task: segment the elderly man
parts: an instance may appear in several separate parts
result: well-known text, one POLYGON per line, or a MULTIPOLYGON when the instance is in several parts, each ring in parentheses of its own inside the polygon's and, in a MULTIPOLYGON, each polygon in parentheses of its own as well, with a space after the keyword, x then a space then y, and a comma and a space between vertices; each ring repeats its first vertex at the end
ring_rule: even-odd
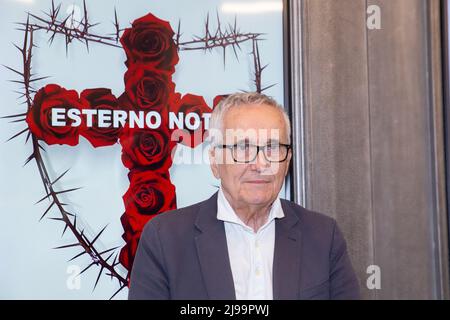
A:
POLYGON ((225 98, 213 111, 210 123, 210 137, 211 141, 210 158, 212 172, 220 181, 220 189, 206 201, 159 215, 149 222, 144 229, 134 262, 129 293, 129 299, 359 299, 359 286, 349 259, 344 238, 333 219, 321 214, 309 211, 302 207, 278 197, 288 170, 292 154, 290 142, 290 123, 284 109, 269 97, 256 93, 238 93, 225 98))

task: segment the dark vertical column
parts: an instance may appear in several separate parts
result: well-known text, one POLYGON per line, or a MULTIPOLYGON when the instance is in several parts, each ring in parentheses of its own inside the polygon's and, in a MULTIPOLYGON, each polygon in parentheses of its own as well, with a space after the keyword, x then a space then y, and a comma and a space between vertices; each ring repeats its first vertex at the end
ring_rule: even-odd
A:
MULTIPOLYGON (((366 136, 370 129, 368 102, 367 43, 365 26, 366 22, 365 1, 342 0, 338 1, 322 0, 304 1, 303 41, 304 67, 305 152, 306 156, 305 174, 306 180, 306 206, 315 210, 336 217, 345 234, 354 266, 359 276, 362 288, 365 288, 366 269, 373 261, 371 183, 370 141, 366 136)), ((363 289, 364 297, 369 298, 373 297, 372 293, 363 289)))
POLYGON ((447 231, 446 224, 442 112, 442 98, 440 77, 439 0, 302 0, 302 53, 302 100, 296 107, 302 108, 303 116, 305 165, 304 170, 306 207, 335 216, 346 235, 352 260, 361 282, 364 298, 415 298, 422 299, 448 297, 447 231), (381 267, 382 290, 368 290, 366 286, 366 268, 373 264, 381 267), (381 30, 367 30, 366 23, 368 5, 377 5, 381 10, 381 30))

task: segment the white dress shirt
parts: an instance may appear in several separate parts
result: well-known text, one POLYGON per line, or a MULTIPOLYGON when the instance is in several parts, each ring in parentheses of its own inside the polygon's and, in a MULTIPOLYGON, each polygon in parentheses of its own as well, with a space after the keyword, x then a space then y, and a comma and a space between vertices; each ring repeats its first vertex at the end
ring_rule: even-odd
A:
POLYGON ((224 221, 225 230, 228 250, 236 297, 236 299, 241 300, 255 299, 256 300, 273 300, 273 278, 272 274, 275 239, 275 218, 280 218, 284 217, 279 197, 272 204, 266 223, 255 233, 252 228, 246 225, 236 214, 220 188, 218 194, 218 206, 217 219, 224 221))

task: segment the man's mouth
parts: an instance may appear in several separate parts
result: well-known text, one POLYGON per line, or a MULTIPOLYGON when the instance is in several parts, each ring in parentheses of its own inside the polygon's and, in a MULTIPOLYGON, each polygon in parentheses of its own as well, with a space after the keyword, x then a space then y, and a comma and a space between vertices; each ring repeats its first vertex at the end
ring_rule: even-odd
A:
POLYGON ((255 179, 253 180, 249 180, 245 181, 246 183, 259 184, 267 184, 271 182, 267 180, 255 179))

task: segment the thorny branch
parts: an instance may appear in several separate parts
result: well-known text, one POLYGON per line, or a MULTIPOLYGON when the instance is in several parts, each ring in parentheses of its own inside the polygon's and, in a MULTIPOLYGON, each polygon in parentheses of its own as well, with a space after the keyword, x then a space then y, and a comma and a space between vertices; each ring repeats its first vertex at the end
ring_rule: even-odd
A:
MULTIPOLYGON (((110 35, 106 36, 96 34, 91 31, 99 23, 90 23, 88 16, 88 12, 85 1, 83 3, 83 16, 80 21, 75 21, 73 12, 64 18, 60 18, 61 4, 56 7, 53 0, 52 1, 52 6, 48 13, 45 13, 46 17, 41 17, 31 13, 28 15, 36 21, 18 24, 24 27, 19 30, 43 30, 50 34, 49 43, 53 42, 57 34, 64 35, 67 53, 68 47, 74 40, 84 43, 89 51, 89 43, 92 42, 119 48, 121 48, 119 41, 121 33, 124 29, 121 30, 116 9, 114 11, 114 22, 113 20, 114 31, 110 35)), ((237 50, 241 49, 241 44, 251 41, 254 49, 251 53, 255 62, 255 81, 256 91, 261 92, 271 87, 261 88, 261 73, 266 66, 261 67, 259 53, 256 47, 259 40, 264 40, 261 33, 257 33, 241 32, 237 26, 237 20, 235 16, 233 25, 229 24, 225 26, 221 21, 218 14, 216 16, 216 28, 211 27, 210 19, 208 13, 204 28, 204 34, 201 36, 194 36, 190 41, 181 41, 181 22, 179 21, 176 34, 175 32, 174 41, 180 51, 184 51, 201 50, 205 51, 220 47, 223 51, 223 62, 225 67, 226 59, 226 49, 232 47, 236 59, 238 59, 237 50)))
POLYGON ((254 39, 252 42, 253 48, 251 55, 253 56, 254 64, 254 83, 256 88, 256 92, 260 93, 274 86, 276 84, 269 85, 265 87, 262 88, 262 81, 261 77, 262 73, 268 65, 261 66, 260 55, 259 53, 258 40, 254 39))
POLYGON ((217 13, 217 28, 212 32, 208 14, 206 19, 203 36, 194 36, 192 40, 183 42, 179 40, 181 36, 180 31, 180 22, 179 24, 177 33, 175 39, 176 43, 180 50, 210 50, 217 47, 223 48, 224 52, 224 62, 225 60, 225 49, 230 46, 231 46, 235 54, 236 58, 238 58, 236 48, 240 49, 240 43, 249 41, 259 39, 262 34, 260 33, 243 33, 238 30, 237 25, 237 19, 235 18, 233 25, 229 24, 224 28, 217 13))
POLYGON ((89 48, 89 43, 93 42, 114 47, 121 48, 121 47, 118 43, 120 32, 122 31, 119 26, 116 11, 115 14, 115 19, 114 23, 115 31, 112 36, 105 36, 94 34, 90 29, 94 27, 99 23, 91 24, 88 18, 88 13, 85 1, 83 3, 83 10, 84 12, 81 21, 75 21, 73 12, 61 20, 59 16, 61 5, 55 6, 54 1, 52 0, 52 7, 48 13, 45 13, 46 17, 41 17, 31 13, 28 14, 37 21, 30 23, 20 23, 18 24, 27 29, 40 30, 44 30, 51 34, 48 42, 52 43, 56 35, 60 34, 65 37, 66 53, 69 45, 75 39, 85 44, 88 50, 89 48), (78 22, 78 26, 74 25, 78 22))
MULTIPOLYGON (((63 236, 68 228, 76 238, 76 242, 55 248, 59 249, 73 247, 79 247, 83 250, 70 260, 71 261, 86 254, 90 256, 92 261, 89 265, 80 272, 80 275, 96 264, 100 269, 93 289, 95 289, 100 279, 101 275, 105 273, 107 275, 118 280, 120 287, 114 294, 111 299, 118 293, 128 285, 128 280, 120 275, 115 267, 121 263, 117 261, 118 255, 115 251, 118 247, 111 248, 100 252, 94 245, 106 228, 106 225, 91 241, 85 233, 85 229, 80 229, 77 225, 77 216, 69 212, 65 209, 66 204, 62 202, 59 197, 60 194, 72 192, 80 188, 73 188, 59 191, 55 190, 55 183, 61 179, 69 170, 66 171, 53 181, 51 180, 40 150, 46 151, 39 143, 38 139, 26 128, 8 140, 14 139, 23 133, 28 132, 26 142, 31 137, 33 152, 26 160, 25 165, 34 159, 36 162, 46 193, 44 197, 37 202, 38 203, 48 199, 51 203, 39 220, 41 220, 49 213, 51 209, 56 207, 60 216, 49 219, 64 222, 63 236)), ((16 46, 21 53, 23 62, 23 70, 19 71, 9 67, 7 68, 21 76, 21 80, 13 81, 23 84, 24 93, 21 95, 26 98, 27 112, 31 109, 32 103, 30 83, 43 78, 32 78, 31 69, 31 62, 33 43, 33 33, 39 29, 35 29, 29 24, 29 16, 24 26, 24 42, 22 47, 16 46)), ((25 121, 26 113, 4 117, 7 118, 23 118, 15 121, 25 121)))
POLYGON ((240 44, 250 41, 252 42, 252 48, 251 55, 254 63, 254 77, 255 91, 260 93, 274 86, 274 84, 262 88, 262 73, 268 65, 261 66, 261 60, 259 52, 258 42, 265 39, 261 39, 262 33, 244 33, 239 30, 237 26, 237 20, 235 16, 234 25, 228 24, 225 28, 217 13, 216 20, 217 27, 213 31, 210 23, 209 14, 208 14, 205 22, 204 33, 202 36, 194 36, 192 40, 184 42, 180 41, 181 37, 181 22, 178 23, 177 31, 175 35, 174 40, 180 51, 181 50, 206 50, 210 51, 214 48, 222 48, 223 52, 223 62, 225 67, 226 59, 226 48, 231 47, 237 60, 238 58, 237 49, 241 49, 240 44))

